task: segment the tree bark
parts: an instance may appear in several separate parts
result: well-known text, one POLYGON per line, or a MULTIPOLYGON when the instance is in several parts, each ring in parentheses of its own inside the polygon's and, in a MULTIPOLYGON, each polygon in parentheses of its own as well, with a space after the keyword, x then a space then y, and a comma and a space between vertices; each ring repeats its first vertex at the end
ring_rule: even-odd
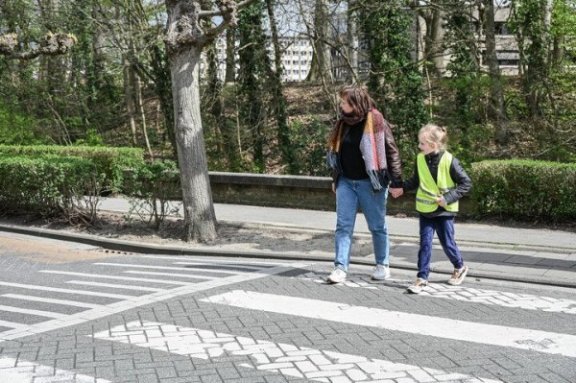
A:
POLYGON ((486 61, 489 70, 490 80, 490 102, 489 106, 490 116, 494 121, 496 130, 495 135, 498 142, 505 142, 507 135, 507 129, 505 107, 502 80, 496 52, 495 25, 495 13, 493 0, 484 0, 484 5, 485 9, 484 14, 486 61))
POLYGON ((347 26, 347 30, 348 50, 347 50, 349 65, 349 72, 348 80, 351 82, 356 82, 358 78, 359 61, 358 57, 359 45, 358 29, 357 20, 356 0, 349 0, 348 3, 347 26))
POLYGON ((209 180, 208 171, 200 110, 199 84, 199 66, 201 49, 190 45, 187 49, 183 49, 171 57, 170 61, 175 121, 175 128, 180 175, 182 186, 184 213, 184 238, 188 241, 210 242, 216 238, 216 219, 213 205, 211 188, 209 180))
POLYGON ((319 80, 331 82, 333 78, 331 68, 331 56, 330 47, 327 42, 329 38, 329 26, 328 5, 327 0, 315 0, 314 29, 314 37, 313 41, 314 55, 312 62, 310 71, 307 80, 310 81, 317 81, 319 80))

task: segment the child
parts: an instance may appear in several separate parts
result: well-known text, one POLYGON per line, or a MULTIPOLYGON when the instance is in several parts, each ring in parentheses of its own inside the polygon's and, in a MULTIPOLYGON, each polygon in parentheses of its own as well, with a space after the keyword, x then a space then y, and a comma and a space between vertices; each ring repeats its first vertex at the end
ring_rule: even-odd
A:
POLYGON ((454 267, 454 271, 448 283, 452 285, 461 285, 469 269, 464 263, 454 237, 454 219, 458 211, 458 200, 464 195, 470 191, 472 184, 471 180, 455 157, 445 149, 447 138, 446 128, 427 123, 420 131, 418 146, 421 152, 417 157, 415 175, 403 183, 403 192, 417 189, 416 200, 416 209, 419 213, 420 239, 420 247, 418 255, 418 272, 416 281, 407 288, 409 292, 417 294, 427 287, 431 260, 434 233, 437 232, 439 240, 445 253, 454 267))

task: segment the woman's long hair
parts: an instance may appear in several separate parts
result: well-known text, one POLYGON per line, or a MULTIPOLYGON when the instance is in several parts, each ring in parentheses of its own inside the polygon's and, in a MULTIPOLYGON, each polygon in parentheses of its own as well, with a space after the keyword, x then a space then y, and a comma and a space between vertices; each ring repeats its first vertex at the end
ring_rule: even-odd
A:
MULTIPOLYGON (((366 88, 355 85, 344 85, 339 92, 339 97, 349 103, 353 110, 352 114, 357 118, 364 117, 368 114, 369 111, 375 107, 375 103, 368 93, 366 88)), ((329 137, 328 142, 329 146, 332 150, 337 151, 339 144, 339 140, 341 132, 342 118, 340 118, 337 122, 329 137)))

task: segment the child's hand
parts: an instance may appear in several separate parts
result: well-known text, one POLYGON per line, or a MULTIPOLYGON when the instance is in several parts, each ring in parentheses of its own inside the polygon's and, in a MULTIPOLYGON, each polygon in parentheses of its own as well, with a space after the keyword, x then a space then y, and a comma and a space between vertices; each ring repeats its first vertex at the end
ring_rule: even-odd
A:
POLYGON ((445 208, 447 205, 446 201, 443 196, 439 196, 441 197, 437 197, 436 200, 437 204, 442 207, 445 208))
POLYGON ((403 195, 403 188, 390 188, 389 191, 393 198, 397 198, 403 195))

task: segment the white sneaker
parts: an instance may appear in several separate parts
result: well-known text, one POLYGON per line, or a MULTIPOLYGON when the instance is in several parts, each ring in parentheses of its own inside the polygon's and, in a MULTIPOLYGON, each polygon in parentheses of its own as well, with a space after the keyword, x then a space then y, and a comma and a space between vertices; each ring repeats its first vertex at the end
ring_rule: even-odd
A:
POLYGON ((345 281, 346 279, 346 272, 343 270, 339 268, 335 268, 328 277, 328 281, 332 283, 341 283, 345 281))
POLYGON ((466 266, 461 267, 463 268, 458 269, 454 269, 453 273, 451 277, 448 281, 447 283, 451 285, 459 285, 462 283, 466 276, 468 271, 468 267, 466 266))
POLYGON ((420 278, 417 278, 417 279, 412 285, 407 288, 407 291, 413 294, 418 294, 423 291, 428 287, 428 281, 420 278))
POLYGON ((385 280, 390 278, 390 270, 388 266, 387 265, 383 265, 377 264, 372 275, 372 280, 385 280))

